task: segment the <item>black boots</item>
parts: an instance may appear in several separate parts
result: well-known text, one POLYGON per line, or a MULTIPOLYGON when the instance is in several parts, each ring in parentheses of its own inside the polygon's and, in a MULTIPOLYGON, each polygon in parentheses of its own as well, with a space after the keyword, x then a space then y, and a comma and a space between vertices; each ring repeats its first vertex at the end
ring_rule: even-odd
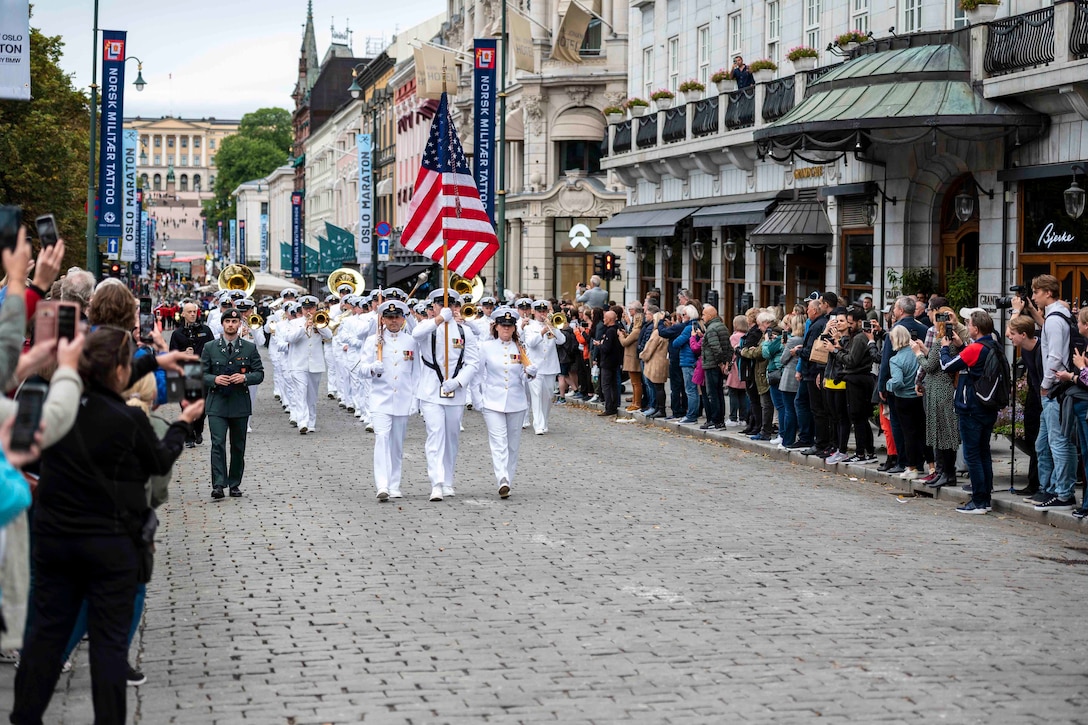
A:
POLYGON ((881 472, 885 472, 895 467, 898 463, 897 456, 895 455, 889 455, 881 466, 879 466, 877 470, 881 472))

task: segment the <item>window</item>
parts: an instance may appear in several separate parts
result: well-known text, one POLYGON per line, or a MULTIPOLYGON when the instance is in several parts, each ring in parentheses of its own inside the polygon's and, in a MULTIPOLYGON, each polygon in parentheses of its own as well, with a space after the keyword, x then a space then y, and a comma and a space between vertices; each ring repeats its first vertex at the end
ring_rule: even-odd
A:
POLYGON ((698 81, 705 86, 710 87, 710 62, 711 58, 710 41, 710 28, 708 24, 697 28, 698 81))
POLYGON ((154 157, 154 165, 159 166, 161 165, 161 155, 157 154, 154 157))
POLYGON ((654 71, 653 47, 643 49, 643 64, 642 73, 644 88, 644 96, 647 101, 653 91, 654 71))
POLYGON ((161 136, 155 136, 154 139, 154 147, 159 148, 161 148, 162 144, 162 140, 161 136))
POLYGON ((767 58, 781 66, 780 50, 781 48, 780 38, 781 32, 781 14, 780 5, 778 0, 773 0, 767 4, 767 58))
MULTIPOLYGON (((745 291, 746 281, 745 239, 747 235, 747 228, 743 226, 731 226, 723 228, 723 237, 727 243, 731 242, 736 256, 731 263, 726 256, 723 264, 726 277, 725 292, 725 298, 722 302, 723 318, 731 327, 732 316, 738 313, 742 297, 745 291)), ((724 248, 728 251, 729 247, 724 248)))
POLYGON ((820 35, 821 4, 820 0, 806 0, 805 7, 805 45, 817 49, 821 48, 820 35))
POLYGON ((777 246, 765 247, 761 254, 762 258, 762 267, 760 291, 760 304, 764 306, 774 306, 783 305, 785 300, 785 273, 783 249, 777 246))
POLYGON ((215 156, 213 155, 209 157, 209 165, 213 167, 215 166, 215 156))
POLYGON ((868 33, 870 28, 869 5, 869 0, 852 0, 851 24, 850 28, 864 33, 868 33))
POLYGON ((181 146, 181 148, 188 148, 188 137, 183 136, 180 140, 181 146))
POLYGON ((187 166, 188 164, 188 158, 185 154, 180 157, 179 165, 182 166, 187 166))
POLYGON ((188 174, 180 174, 180 191, 188 191, 188 174))
POLYGON ((215 149, 216 147, 216 140, 213 138, 209 140, 209 148, 211 149, 215 149))
POLYGON ((679 79, 679 41, 678 37, 673 37, 668 39, 667 44, 668 89, 675 93, 678 91, 679 79))
POLYGON ((596 56, 600 55, 602 46, 602 25, 601 20, 597 18, 593 18, 590 22, 579 51, 580 56, 596 56))
POLYGON ((742 17, 739 11, 728 16, 729 40, 729 53, 730 57, 734 57, 738 55, 743 55, 742 44, 743 40, 742 27, 742 17))
POLYGON ((874 273, 874 253, 873 248, 874 236, 871 230, 843 230, 843 260, 842 293, 848 299, 858 299, 862 293, 872 293, 874 273))
POLYGON ((913 33, 921 30, 921 0, 903 0, 903 8, 902 33, 913 33))
POLYGON ((960 29, 968 26, 966 13, 960 6, 959 0, 953 0, 951 4, 952 14, 952 20, 951 27, 955 29, 960 29))
POLYGON ((193 149, 197 149, 201 148, 201 138, 199 137, 194 137, 193 140, 193 149))
POLYGON ((140 184, 140 188, 145 189, 149 188, 149 177, 147 173, 143 173, 140 178, 141 183, 140 184))
POLYGON ((167 147, 173 149, 175 144, 175 140, 173 136, 169 136, 168 138, 167 136, 167 147))
POLYGON ((558 142, 558 158, 560 165, 559 171, 574 170, 581 170, 591 174, 601 174, 600 160, 601 154, 599 141, 570 140, 558 142))
POLYGON ((155 174, 153 178, 153 189, 157 191, 157 190, 161 190, 161 174, 155 174))
POLYGON ((201 191, 201 176, 198 174, 194 174, 193 181, 193 189, 198 192, 201 191))

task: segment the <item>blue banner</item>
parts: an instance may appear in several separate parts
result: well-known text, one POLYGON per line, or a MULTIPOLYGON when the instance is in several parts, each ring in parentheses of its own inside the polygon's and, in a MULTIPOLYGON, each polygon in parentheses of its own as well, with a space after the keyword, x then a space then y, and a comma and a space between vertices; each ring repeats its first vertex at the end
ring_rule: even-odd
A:
POLYGON ((99 217, 97 227, 97 235, 101 237, 120 238, 123 232, 123 190, 122 145, 124 70, 126 31, 103 30, 103 57, 98 196, 99 217))
POLYGON ((236 258, 238 264, 247 264, 247 253, 245 227, 245 220, 238 220, 238 250, 236 258))
POLYGON ((221 220, 217 222, 217 236, 216 255, 219 259, 223 259, 223 240, 222 231, 223 223, 221 220))
POLYGON ((497 158, 494 153, 497 107, 495 102, 496 82, 497 39, 474 39, 475 68, 474 73, 474 176, 482 202, 493 227, 495 223, 493 178, 495 172, 494 162, 497 158))
POLYGON ((228 248, 228 257, 232 263, 237 263, 237 219, 229 219, 229 225, 228 248))
POLYGON ((135 226, 135 258, 132 264, 132 277, 137 279, 141 277, 145 268, 146 252, 144 245, 145 243, 145 224, 143 210, 143 190, 137 189, 135 195, 136 203, 135 226))
POLYGON ((303 275, 302 266, 303 262, 302 249, 303 244, 302 235, 302 210, 303 194, 297 191, 292 193, 291 200, 291 215, 292 227, 291 250, 291 277, 300 279, 303 275))
POLYGON ((123 233, 120 254, 120 261, 132 263, 137 260, 137 245, 138 219, 136 195, 137 188, 136 157, 138 138, 138 133, 136 129, 123 129, 123 233))
POLYGON ((259 270, 263 273, 269 272, 268 226, 268 213, 263 213, 260 217, 260 263, 259 270))
POLYGON ((358 196, 359 212, 359 233, 356 248, 356 260, 363 264, 370 263, 373 254, 372 245, 373 224, 372 171, 372 138, 370 134, 356 134, 359 177, 359 192, 358 196))

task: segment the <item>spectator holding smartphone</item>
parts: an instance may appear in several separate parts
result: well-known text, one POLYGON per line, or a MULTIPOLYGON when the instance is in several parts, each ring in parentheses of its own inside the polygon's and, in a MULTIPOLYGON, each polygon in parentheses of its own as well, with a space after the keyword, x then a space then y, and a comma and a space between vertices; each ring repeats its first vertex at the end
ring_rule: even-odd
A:
POLYGON ((734 59, 733 66, 731 70, 731 76, 736 81, 738 89, 743 89, 755 85, 754 76, 748 66, 744 62, 742 57, 738 55, 734 59))

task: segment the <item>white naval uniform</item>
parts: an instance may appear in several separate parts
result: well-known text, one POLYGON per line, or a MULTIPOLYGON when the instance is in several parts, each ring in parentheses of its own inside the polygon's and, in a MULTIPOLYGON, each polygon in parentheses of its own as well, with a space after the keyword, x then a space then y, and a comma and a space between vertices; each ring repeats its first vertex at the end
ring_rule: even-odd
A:
MULTIPOLYGON (((354 330, 357 341, 360 358, 362 353, 362 349, 368 339, 376 334, 378 326, 377 317, 375 311, 368 311, 358 316, 358 323, 354 330)), ((369 402, 372 380, 368 375, 359 374, 359 384, 357 392, 356 417, 366 423, 371 423, 370 407, 369 402)))
POLYGON ((441 383, 446 375, 446 323, 439 317, 419 322, 412 333, 418 344, 422 365, 417 393, 427 432, 426 446, 428 473, 432 488, 432 496, 438 491, 444 496, 454 495, 454 471, 461 424, 467 399, 466 387, 470 385, 478 369, 479 353, 475 335, 466 325, 449 324, 449 379, 459 383, 452 397, 441 397, 441 383))
POLYGON ((290 374, 295 383, 298 407, 296 422, 301 429, 305 427, 310 431, 316 430, 316 403, 321 377, 325 369, 323 350, 323 340, 332 339, 328 328, 312 328, 307 335, 305 316, 295 320, 285 336, 285 340, 289 345, 287 367, 290 374))
POLYGON ((532 413, 532 421, 536 434, 548 433, 548 420, 553 401, 553 393, 560 367, 558 357, 557 346, 565 343, 565 335, 560 331, 550 327, 553 337, 546 336, 544 324, 534 320, 527 325, 522 336, 530 360, 538 369, 534 378, 528 382, 532 413))
POLYGON ((377 335, 370 336, 364 344, 360 366, 363 375, 371 380, 370 400, 371 420, 375 434, 374 455, 374 479, 377 492, 385 491, 395 498, 400 497, 404 439, 409 418, 417 408, 416 389, 421 368, 417 341, 403 328, 399 333, 384 332, 383 337, 382 363, 377 362, 377 335))
POLYGON ((360 364, 364 339, 359 337, 359 330, 364 323, 363 314, 356 314, 344 321, 338 331, 342 342, 341 348, 346 345, 348 349, 342 352, 345 368, 346 391, 342 391, 343 401, 350 412, 357 415, 362 408, 362 392, 364 376, 360 364))
MULTIPOLYGON (((327 393, 330 398, 337 398, 338 388, 338 377, 336 373, 337 361, 336 348, 332 345, 324 345, 324 355, 327 372, 327 393)), ((336 319, 340 312, 340 304, 335 304, 328 307, 327 312, 330 322, 336 319)))
POLYGON ((351 328, 354 315, 349 315, 342 320, 334 334, 332 345, 335 355, 334 360, 336 361, 335 370, 337 381, 336 389, 339 401, 345 408, 349 403, 351 389, 349 380, 350 368, 357 362, 358 358, 349 358, 349 353, 343 349, 348 343, 346 334, 351 328))
POLYGON ((223 329, 221 322, 222 312, 220 308, 216 307, 208 312, 206 320, 206 324, 212 332, 214 337, 218 339, 222 335, 223 329))
POLYGON ((264 331, 269 337, 269 356, 272 367, 273 377, 273 394, 285 404, 283 378, 284 374, 283 367, 283 352, 279 343, 279 336, 271 332, 273 326, 278 329, 283 324, 282 313, 277 311, 269 315, 265 322, 264 331))
MULTIPOLYGON (((258 350, 264 346, 266 339, 265 334, 262 328, 258 328, 254 329, 243 323, 242 331, 249 330, 249 336, 241 335, 239 337, 253 343, 257 346, 258 350)), ((251 401, 251 410, 256 410, 256 404, 257 394, 259 386, 253 385, 247 387, 251 401)), ((247 423, 247 429, 251 428, 252 414, 247 423)))
POLYGON ((518 346, 512 341, 503 342, 495 337, 480 343, 481 410, 487 426, 495 476, 498 488, 504 485, 512 486, 516 470, 522 425, 529 407, 523 382, 525 375, 518 346))
MULTIPOLYGON (((484 315, 480 316, 468 323, 476 335, 478 345, 486 340, 491 338, 491 323, 490 318, 484 315)), ((483 406, 481 394, 481 381, 478 374, 471 384, 469 390, 469 400, 475 410, 481 410, 483 406)))

